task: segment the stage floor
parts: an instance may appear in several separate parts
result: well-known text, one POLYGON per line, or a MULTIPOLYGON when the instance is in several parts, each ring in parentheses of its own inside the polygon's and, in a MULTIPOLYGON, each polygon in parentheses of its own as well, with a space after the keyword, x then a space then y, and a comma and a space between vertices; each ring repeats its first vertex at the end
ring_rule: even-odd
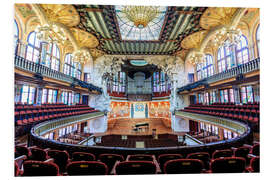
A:
POLYGON ((127 118, 119 118, 121 119, 117 119, 113 127, 108 129, 106 133, 104 134, 108 135, 110 134, 129 135, 151 135, 152 133, 152 129, 156 129, 156 134, 164 134, 168 133, 172 134, 173 132, 172 130, 164 125, 161 118, 156 119, 152 118, 146 118, 148 119, 142 118, 143 119, 127 118), (136 132, 133 130, 133 127, 138 123, 147 123, 149 124, 149 128, 142 127, 142 128, 140 131, 136 132))

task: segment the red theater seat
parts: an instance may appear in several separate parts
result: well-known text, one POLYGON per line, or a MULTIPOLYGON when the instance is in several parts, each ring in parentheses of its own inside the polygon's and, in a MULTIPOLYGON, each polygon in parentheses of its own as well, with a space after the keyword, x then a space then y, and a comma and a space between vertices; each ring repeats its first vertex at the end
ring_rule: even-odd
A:
POLYGON ((54 163, 50 162, 36 161, 28 160, 23 163, 23 176, 58 176, 59 174, 59 170, 58 166, 54 163))
POLYGON ((250 162, 250 166, 246 169, 250 172, 260 172, 260 157, 258 156, 256 156, 252 158, 250 162))
POLYGON ((91 154, 93 153, 79 152, 74 152, 72 155, 72 161, 94 161, 95 159, 95 155, 91 154))
POLYGON ((215 173, 241 173, 245 171, 246 161, 244 158, 240 157, 224 157, 220 158, 219 158, 212 160, 212 161, 210 165, 210 172, 215 173))
POLYGON ((128 160, 133 161, 153 161, 154 159, 153 160, 153 155, 141 154, 138 154, 134 155, 130 155, 130 156, 128 160))
POLYGON ((165 163, 170 160, 181 159, 184 157, 180 154, 162 154, 158 156, 158 161, 160 166, 163 171, 165 170, 163 168, 165 163))
POLYGON ((127 175, 144 174, 156 174, 156 166, 153 162, 147 161, 124 161, 119 163, 118 163, 115 168, 115 171, 117 175, 127 175))
POLYGON ((66 168, 67 170, 67 174, 70 175, 107 175, 108 173, 108 169, 106 165, 107 164, 101 163, 103 162, 93 161, 74 161, 69 163, 66 168))
POLYGON ((48 152, 40 148, 38 148, 34 147, 36 148, 31 148, 31 154, 32 154, 30 158, 31 160, 44 161, 48 159, 49 159, 49 157, 47 153, 48 152))
POLYGON ((99 160, 107 165, 107 166, 109 170, 109 172, 111 171, 116 162, 116 161, 120 161, 120 162, 124 161, 124 157, 122 155, 116 154, 103 154, 99 155, 99 160))
POLYGON ((66 151, 54 150, 49 150, 48 153, 49 157, 54 159, 54 163, 58 165, 60 170, 60 172, 64 172, 67 164, 68 164, 69 160, 69 156, 67 152, 66 151))
POLYGON ((178 174, 195 173, 202 173, 204 168, 203 163, 201 160, 195 159, 177 159, 175 160, 170 160, 165 163, 164 168, 164 173, 167 174, 178 174))
POLYGON ((212 155, 212 159, 214 159, 222 157, 231 157, 233 155, 233 151, 230 149, 226 149, 222 150, 216 150, 212 155))
POLYGON ((187 155, 187 159, 198 159, 202 161, 204 165, 205 170, 206 169, 209 169, 210 156, 209 153, 205 152, 198 152, 196 153, 191 153, 187 155))

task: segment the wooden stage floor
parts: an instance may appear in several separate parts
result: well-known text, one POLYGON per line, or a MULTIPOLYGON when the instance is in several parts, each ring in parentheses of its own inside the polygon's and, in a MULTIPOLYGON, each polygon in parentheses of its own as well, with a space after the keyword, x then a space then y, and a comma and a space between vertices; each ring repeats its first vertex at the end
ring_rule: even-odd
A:
POLYGON ((148 119, 142 118, 144 119, 126 118, 119 118, 121 119, 117 119, 113 128, 108 129, 106 133, 104 134, 109 135, 109 134, 128 135, 151 135, 152 133, 152 129, 156 129, 156 134, 163 134, 168 133, 173 134, 173 131, 169 128, 164 125, 161 119, 147 118, 148 119), (141 131, 136 132, 132 130, 136 123, 149 123, 149 129, 142 127, 141 131))

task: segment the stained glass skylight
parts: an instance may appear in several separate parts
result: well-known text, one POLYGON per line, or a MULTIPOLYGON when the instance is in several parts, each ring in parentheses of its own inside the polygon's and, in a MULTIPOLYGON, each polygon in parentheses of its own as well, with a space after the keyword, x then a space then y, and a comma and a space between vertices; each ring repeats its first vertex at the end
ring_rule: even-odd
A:
POLYGON ((160 6, 158 7, 153 7, 158 9, 157 14, 145 27, 141 26, 137 27, 127 16, 124 11, 125 7, 126 6, 115 6, 117 21, 118 21, 119 29, 121 34, 122 40, 158 40, 164 21, 166 13, 167 7, 160 6))

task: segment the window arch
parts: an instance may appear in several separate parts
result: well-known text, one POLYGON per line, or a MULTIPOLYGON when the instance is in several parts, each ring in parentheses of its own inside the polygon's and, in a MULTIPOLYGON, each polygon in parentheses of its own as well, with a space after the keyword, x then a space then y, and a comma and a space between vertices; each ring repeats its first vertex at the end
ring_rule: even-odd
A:
POLYGON ((256 30, 256 42, 257 46, 258 56, 259 58, 260 52, 260 26, 259 24, 256 30))
POLYGON ((57 44, 53 43, 51 43, 47 45, 46 54, 46 60, 45 65, 50 68, 54 70, 59 71, 60 67, 60 52, 58 47, 57 44))
POLYGON ((237 61, 238 65, 240 65, 248 62, 249 60, 248 44, 248 40, 247 39, 243 34, 240 39, 240 41, 236 46, 236 53, 237 61))
POLYGON ((221 72, 222 72, 228 69, 231 69, 233 65, 232 61, 234 56, 232 49, 234 48, 233 45, 229 46, 224 46, 226 45, 219 47, 218 52, 218 56, 217 60, 218 66, 218 71, 221 72))
POLYGON ((17 46, 19 38, 19 30, 18 25, 15 19, 14 22, 14 28, 15 32, 14 37, 14 42, 15 52, 17 52, 17 46))
POLYGON ((34 32, 30 32, 27 39, 28 44, 26 50, 26 59, 30 61, 32 61, 36 63, 39 63, 39 58, 41 47, 41 43, 36 36, 36 32, 32 31, 34 32))
POLYGON ((213 58, 210 54, 206 54, 204 61, 204 62, 197 65, 197 76, 198 80, 208 77, 212 76, 214 73, 213 58))

